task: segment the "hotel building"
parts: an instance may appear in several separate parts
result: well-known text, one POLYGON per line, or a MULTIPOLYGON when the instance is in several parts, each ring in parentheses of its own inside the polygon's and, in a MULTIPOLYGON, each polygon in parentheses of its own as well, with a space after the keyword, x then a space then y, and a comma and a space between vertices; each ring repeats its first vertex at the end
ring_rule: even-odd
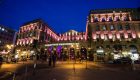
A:
POLYGON ((17 34, 17 38, 16 45, 17 53, 22 52, 21 54, 32 55, 33 51, 33 46, 36 41, 37 41, 37 48, 40 52, 42 47, 47 53, 51 53, 52 51, 56 51, 59 55, 60 56, 61 54, 65 54, 70 57, 71 53, 72 53, 76 55, 83 54, 89 55, 93 57, 94 57, 94 61, 107 61, 110 59, 116 59, 122 57, 137 57, 138 54, 140 50, 140 23, 140 11, 136 8, 127 8, 125 9, 107 9, 95 10, 91 10, 89 15, 87 19, 86 30, 86 32, 78 32, 74 30, 71 30, 67 32, 60 34, 55 33, 45 22, 39 19, 26 23, 20 27, 20 28, 17 34))
POLYGON ((29 56, 33 54, 34 52, 34 46, 36 46, 39 50, 43 47, 45 43, 49 43, 58 41, 59 38, 55 32, 53 31, 52 30, 45 22, 40 19, 37 19, 26 23, 22 25, 17 33, 16 49, 16 53, 20 55, 18 56, 29 56))
POLYGON ((95 53, 97 59, 95 60, 105 60, 106 55, 108 57, 114 54, 119 57, 122 56, 124 57, 129 56, 129 53, 138 53, 138 52, 140 48, 140 14, 139 16, 140 12, 139 13, 138 9, 132 9, 126 8, 128 9, 107 9, 95 10, 91 10, 87 21, 86 32, 88 44, 95 53), (119 54, 121 55, 118 55, 119 54))

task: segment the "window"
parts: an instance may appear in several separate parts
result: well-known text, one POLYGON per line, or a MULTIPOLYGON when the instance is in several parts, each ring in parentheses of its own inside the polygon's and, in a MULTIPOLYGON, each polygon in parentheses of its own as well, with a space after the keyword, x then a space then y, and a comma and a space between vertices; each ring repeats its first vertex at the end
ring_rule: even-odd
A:
POLYGON ((116 21, 120 21, 119 17, 116 17, 116 21))
POLYGON ((30 37, 34 35, 33 34, 31 31, 30 36, 30 37))
POLYGON ((102 18, 102 22, 105 22, 105 18, 102 18))
POLYGON ((122 32, 120 35, 121 39, 124 39, 124 34, 122 32))
POLYGON ((100 35, 99 37, 99 34, 96 34, 97 39, 99 39, 100 35))
POLYGON ((122 30, 123 30, 123 29, 122 25, 118 25, 118 29, 119 31, 122 30))
POLYGON ((109 22, 112 22, 113 21, 112 17, 109 17, 109 22))
POLYGON ((130 25, 128 24, 126 24, 125 27, 126 30, 130 30, 130 25))
POLYGON ((124 21, 129 21, 129 18, 128 17, 124 17, 124 21))
POLYGON ((107 29, 106 25, 103 25, 103 31, 107 30, 107 29))
POLYGON ((132 37, 131 33, 128 33, 128 38, 132 38, 132 37))
POLYGON ((94 22, 98 22, 98 18, 95 17, 94 20, 94 22))
POLYGON ((100 31, 100 26, 98 24, 96 27, 96 31, 100 31))
POLYGON ((108 38, 108 34, 105 34, 105 40, 109 39, 108 38))
POLYGON ((111 31, 114 30, 115 30, 115 29, 114 25, 110 25, 110 29, 111 31))

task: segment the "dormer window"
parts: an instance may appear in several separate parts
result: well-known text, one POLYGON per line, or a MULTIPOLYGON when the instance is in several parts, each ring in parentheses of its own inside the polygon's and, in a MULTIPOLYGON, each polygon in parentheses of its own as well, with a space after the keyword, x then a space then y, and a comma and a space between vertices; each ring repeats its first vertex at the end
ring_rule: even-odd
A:
POLYGON ((124 17, 124 21, 129 21, 129 18, 128 17, 124 17))
POLYGON ((94 22, 98 22, 98 18, 95 18, 94 22))
POLYGON ((109 17, 109 22, 112 22, 113 21, 112 17, 109 17))
POLYGON ((105 18, 102 18, 102 22, 105 22, 106 21, 105 18))

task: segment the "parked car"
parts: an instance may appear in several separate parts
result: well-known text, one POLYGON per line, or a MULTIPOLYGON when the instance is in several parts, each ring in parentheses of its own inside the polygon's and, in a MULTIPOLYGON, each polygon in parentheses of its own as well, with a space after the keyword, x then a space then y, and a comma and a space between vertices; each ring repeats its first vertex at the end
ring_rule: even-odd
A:
POLYGON ((122 57, 121 59, 121 63, 126 64, 131 64, 132 62, 132 60, 128 57, 122 57))
POLYGON ((134 63, 136 64, 140 64, 140 60, 135 60, 134 63))
POLYGON ((109 64, 114 64, 114 61, 113 60, 109 60, 108 63, 109 64))
POLYGON ((115 64, 121 64, 121 59, 116 59, 112 62, 115 64))
POLYGON ((128 57, 122 57, 122 58, 114 60, 113 63, 118 64, 131 64, 132 62, 132 60, 128 57))

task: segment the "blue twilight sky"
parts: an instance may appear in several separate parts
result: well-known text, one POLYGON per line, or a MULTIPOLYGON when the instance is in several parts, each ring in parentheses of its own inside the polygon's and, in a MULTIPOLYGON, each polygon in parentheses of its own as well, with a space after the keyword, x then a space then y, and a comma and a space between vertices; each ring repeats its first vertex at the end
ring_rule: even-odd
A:
POLYGON ((73 29, 79 31, 85 31, 86 22, 86 18, 88 14, 91 9, 96 9, 115 8, 135 8, 140 6, 140 0, 0 0, 0 24, 10 27, 16 30, 18 30, 20 26, 21 25, 26 22, 37 18, 41 18, 50 25, 52 29, 56 32, 60 33, 65 32, 71 29, 73 29))

